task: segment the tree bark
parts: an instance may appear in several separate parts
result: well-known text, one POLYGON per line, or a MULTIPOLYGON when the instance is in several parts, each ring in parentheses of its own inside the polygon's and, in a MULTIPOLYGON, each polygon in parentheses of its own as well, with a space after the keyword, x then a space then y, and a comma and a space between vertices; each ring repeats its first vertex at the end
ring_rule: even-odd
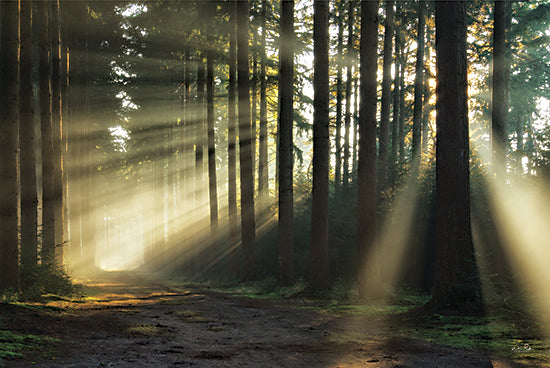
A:
POLYGON ((351 118, 352 113, 351 110, 352 86, 352 71, 354 55, 354 39, 353 35, 354 11, 353 1, 349 1, 348 6, 348 29, 347 52, 347 58, 346 95, 346 111, 344 124, 345 128, 344 137, 343 170, 343 181, 344 185, 348 185, 350 172, 349 168, 350 150, 350 140, 351 118))
POLYGON ((338 17, 337 54, 337 69, 336 92, 336 111, 335 134, 335 183, 338 188, 342 181, 342 150, 341 137, 342 115, 342 101, 343 99, 342 82, 343 54, 343 31, 344 27, 343 20, 343 2, 339 2, 337 6, 338 12, 338 17))
POLYGON ((194 125, 195 123, 195 191, 195 208, 200 208, 205 204, 204 201, 204 152, 206 143, 205 138, 205 86, 206 82, 205 77, 205 67, 202 55, 200 55, 197 64, 197 85, 195 107, 196 111, 194 125))
POLYGON ((507 133, 508 104, 506 89, 507 70, 506 49, 506 0, 494 1, 494 20, 493 43, 493 53, 492 110, 492 144, 493 166, 494 174, 502 183, 505 179, 506 171, 507 133))
POLYGON ((419 162, 419 158, 421 145, 421 136, 423 111, 423 99, 424 75, 424 52, 425 18, 425 8, 426 4, 422 1, 418 1, 417 6, 418 17, 417 32, 417 50, 415 70, 415 87, 414 100, 413 123, 412 158, 414 162, 419 162))
POLYGON ((258 173, 259 181, 258 185, 259 199, 263 213, 268 206, 269 196, 269 176, 268 153, 268 132, 267 109, 267 90, 266 67, 267 62, 266 49, 266 38, 267 32, 266 27, 267 5, 267 0, 263 0, 261 14, 262 24, 261 22, 262 31, 260 43, 261 53, 260 78, 260 121, 259 144, 258 173))
POLYGON ((280 47, 279 100, 279 175, 279 201, 278 246, 279 280, 282 285, 291 284, 294 280, 294 257, 293 253, 294 243, 293 180, 293 97, 294 85, 293 81, 294 67, 294 1, 281 1, 281 42, 280 47))
MULTIPOLYGON (((20 174, 21 190, 21 266, 22 270, 28 270, 36 266, 38 258, 37 215, 38 205, 36 159, 36 144, 34 114, 33 80, 32 75, 33 62, 32 47, 32 1, 22 1, 21 6, 21 24, 20 33, 21 37, 20 72, 20 101, 19 105, 20 121, 19 143, 20 147, 20 162, 21 170, 20 174)), ((21 279, 23 289, 32 286, 23 283, 24 279, 21 279)))
POLYGON ((211 235, 216 235, 218 228, 218 200, 217 187, 216 164, 215 133, 214 99, 214 72, 213 53, 210 51, 207 61, 207 115, 208 129, 207 133, 208 137, 208 165, 209 187, 210 219, 210 225, 211 235))
POLYGON ((368 296, 370 285, 375 284, 379 281, 379 276, 371 279, 366 278, 367 261, 374 269, 374 275, 379 275, 376 251, 377 231, 376 185, 377 181, 376 162, 376 129, 377 83, 376 78, 377 66, 378 14, 378 1, 368 1, 362 0, 361 5, 360 78, 359 146, 358 161, 358 241, 357 245, 359 293, 363 296, 368 296), (369 262, 369 256, 374 257, 374 262, 369 262))
MULTIPOLYGON (((237 77, 236 72, 237 62, 236 58, 237 38, 237 1, 232 1, 229 6, 230 10, 230 31, 229 35, 230 39, 229 58, 228 105, 228 215, 230 242, 231 245, 237 244, 238 238, 238 223, 237 200, 236 169, 236 150, 237 120, 236 111, 237 77)), ((231 254, 231 271, 234 276, 238 276, 239 270, 239 261, 240 255, 239 248, 235 247, 234 251, 231 254)))
POLYGON ((481 305, 480 288, 472 240, 470 216, 469 167, 469 144, 467 92, 466 14, 465 1, 442 1, 436 3, 437 100, 436 177, 436 252, 435 281, 432 304, 442 307, 459 307, 467 305, 472 312, 477 312, 481 305))
POLYGON ((237 46, 238 92, 238 109, 239 131, 241 194, 241 234, 243 249, 243 279, 250 280, 257 278, 255 219, 254 196, 254 171, 252 153, 252 141, 253 137, 251 129, 250 110, 249 67, 248 59, 249 55, 249 3, 247 0, 237 1, 237 19, 238 29, 237 46))
POLYGON ((62 107, 62 93, 61 84, 62 80, 61 59, 61 29, 59 0, 50 1, 50 8, 51 22, 50 20, 51 38, 52 82, 52 125, 53 163, 54 171, 53 186, 54 184, 53 194, 55 222, 54 228, 55 234, 55 260, 56 264, 63 264, 63 252, 65 240, 63 231, 65 219, 63 209, 63 161, 64 157, 62 152, 63 132, 62 107))
POLYGON ((42 242, 41 257, 42 263, 49 264, 53 264, 55 260, 56 239, 55 238, 55 201, 54 152, 53 139, 51 87, 51 68, 49 32, 48 27, 49 17, 48 4, 47 0, 41 0, 38 4, 39 13, 40 15, 36 18, 39 36, 39 85, 40 107, 41 135, 42 169, 42 242))
POLYGON ((0 134, 0 180, 2 187, 0 198, 0 290, 10 289, 17 290, 19 286, 18 219, 17 215, 18 199, 18 160, 17 156, 18 142, 19 108, 18 109, 19 79, 19 13, 20 1, 2 1, 0 5, 1 19, 0 38, 0 76, 2 84, 2 91, 0 105, 0 114, 2 118, 2 134, 0 134))
POLYGON ((388 180, 388 165, 389 143, 389 122, 391 99, 391 68, 393 52, 393 45, 394 23, 393 19, 394 13, 394 0, 386 0, 386 10, 385 25, 383 65, 381 108, 381 113, 379 135, 379 144, 378 163, 379 167, 378 184, 381 190, 386 188, 388 180))
POLYGON ((329 160, 329 59, 328 49, 329 37, 328 31, 329 25, 329 5, 327 1, 315 0, 314 5, 314 32, 313 36, 314 46, 314 78, 313 82, 314 94, 313 141, 313 178, 311 232, 311 248, 310 284, 315 290, 326 289, 330 286, 330 278, 328 256, 328 215, 329 189, 328 182, 329 160))

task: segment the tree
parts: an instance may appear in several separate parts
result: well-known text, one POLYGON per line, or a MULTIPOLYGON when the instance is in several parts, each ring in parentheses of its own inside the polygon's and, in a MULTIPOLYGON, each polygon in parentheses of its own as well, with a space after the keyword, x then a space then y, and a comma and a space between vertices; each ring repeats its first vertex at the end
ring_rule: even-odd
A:
POLYGON ((345 127, 344 138, 343 169, 343 181, 344 185, 349 184, 349 176, 350 172, 349 168, 350 150, 350 140, 351 118, 352 113, 351 109, 352 87, 352 72, 354 53, 354 39, 353 35, 354 13, 354 8, 353 1, 349 1, 348 6, 348 29, 347 52, 347 57, 346 96, 346 108, 344 125, 345 127))
POLYGON ((53 158, 53 193, 55 224, 54 223, 55 249, 55 261, 58 265, 63 263, 64 236, 63 229, 64 218, 63 213, 63 164, 62 143, 63 139, 62 116, 62 91, 61 84, 62 80, 61 61, 61 28, 59 0, 49 1, 51 18, 50 23, 51 33, 51 41, 52 79, 51 83, 52 99, 52 136, 53 158))
MULTIPOLYGON (((361 295, 366 296, 369 289, 369 284, 376 283, 376 280, 366 278, 364 268, 367 264, 367 259, 371 253, 375 256, 377 232, 376 186, 377 182, 376 161, 376 123, 377 85, 376 81, 377 61, 378 13, 378 1, 368 1, 362 0, 361 5, 360 73, 360 97, 359 130, 358 175, 358 211, 357 224, 358 228, 357 245, 359 266, 358 270, 359 288, 361 295)), ((376 261, 372 267, 378 268, 376 261)))
POLYGON ((436 251, 435 282, 432 303, 438 306, 455 307, 470 305, 473 310, 480 306, 479 283, 472 240, 470 216, 469 167, 469 141, 467 91, 466 16, 465 1, 436 2, 436 70, 437 74, 436 165, 436 251))
POLYGON ((329 287, 330 283, 328 256, 328 208, 329 188, 328 183, 329 161, 329 70, 328 43, 329 37, 328 32, 329 24, 328 20, 329 6, 327 1, 315 0, 314 5, 314 77, 313 81, 314 95, 313 140, 313 176, 311 228, 310 283, 313 289, 325 289, 329 287))
POLYGON ((417 51, 415 73, 415 86, 414 101, 413 124, 413 129, 412 152, 413 160, 419 160, 421 144, 421 134, 423 117, 422 108, 423 110, 423 105, 424 71, 424 51, 425 17, 425 5, 423 1, 418 1, 417 6, 418 17, 417 40, 417 51))
POLYGON ((379 185, 381 189, 385 188, 387 184, 388 157, 389 151, 389 122, 391 98, 391 67, 392 63, 394 26, 393 27, 394 4, 394 0, 386 0, 385 10, 386 10, 384 43, 383 66, 381 109, 379 140, 379 152, 378 156, 379 166, 379 176, 378 174, 379 185))
MULTIPOLYGON (((237 38, 237 1, 229 1, 230 23, 229 37, 230 41, 228 62, 229 66, 228 95, 228 216, 229 226, 230 244, 237 244, 238 234, 237 192, 236 175, 236 138, 237 118, 236 111, 237 77, 236 72, 237 62, 236 58, 237 38)), ((235 250, 232 254, 231 266, 233 275, 237 276, 239 262, 238 251, 235 250)))
POLYGON ((54 163, 55 157, 54 153, 53 138, 51 87, 51 71, 50 46, 49 34, 48 30, 49 20, 48 1, 44 0, 38 2, 39 15, 37 18, 37 25, 39 37, 39 88, 40 110, 41 134, 42 170, 42 243, 41 258, 43 263, 52 264, 55 262, 55 251, 56 247, 55 230, 55 193, 55 188, 54 163))
POLYGON ((342 104, 343 94, 342 87, 343 51, 343 33, 344 27, 343 20, 344 16, 343 1, 342 1, 337 4, 338 13, 337 20, 338 24, 337 47, 337 69, 336 92, 336 111, 335 134, 335 182, 338 188, 342 181, 342 150, 341 137, 342 115, 342 104))
POLYGON ((237 44, 238 95, 238 110, 239 134, 241 194, 241 234, 243 250, 243 279, 248 280, 255 279, 257 274, 256 255, 256 248, 254 194, 254 170, 252 154, 252 141, 253 137, 251 129, 249 79, 249 65, 248 61, 249 51, 249 2, 245 0, 237 2, 237 23, 238 27, 237 44))
POLYGON ((268 204, 269 194, 269 177, 268 154, 268 132, 267 109, 267 89, 266 66, 267 62, 268 62, 266 54, 266 39, 267 31, 266 27, 267 5, 267 0, 262 0, 261 19, 261 26, 262 30, 260 44, 261 55, 260 74, 260 118, 258 172, 259 181, 258 183, 259 201, 263 209, 266 208, 268 204))
POLYGON ((3 91, 0 102, 0 114, 2 118, 2 134, 0 134, 0 180, 2 184, 2 189, 0 197, 0 291, 10 288, 18 289, 19 266, 18 255, 18 220, 17 216, 18 198, 17 161, 19 113, 18 109, 19 79, 19 13, 20 1, 16 1, 4 1, 0 3, 1 19, 0 38, 0 75, 3 91))
POLYGON ((494 173, 500 181, 504 180, 506 171, 505 166, 506 152, 508 143, 506 130, 508 115, 508 96, 506 92, 507 67, 506 48, 506 0, 494 1, 494 20, 493 43, 493 58, 492 63, 493 67, 492 96, 492 145, 494 173))
MULTIPOLYGON (((20 101, 19 105, 20 121, 19 141, 20 151, 21 213, 21 269, 30 269, 36 266, 38 258, 37 214, 38 206, 38 194, 37 189, 35 133, 32 69, 33 65, 32 48, 32 1, 22 1, 21 6, 21 19, 20 34, 21 38, 20 65, 20 101)), ((30 285, 23 285, 24 278, 22 278, 22 288, 30 285)))
POLYGON ((281 1, 281 28, 280 32, 281 38, 279 58, 280 58, 279 87, 279 171, 279 221, 278 225, 279 271, 279 280, 281 284, 286 285, 294 282, 294 257, 293 253, 294 233, 293 179, 293 128, 294 112, 293 108, 294 42, 294 1, 281 1))
POLYGON ((215 128, 214 103, 214 68, 213 53, 211 50, 207 56, 207 125, 208 147, 208 165, 209 187, 210 219, 211 233, 214 235, 218 228, 218 201, 216 170, 215 128))

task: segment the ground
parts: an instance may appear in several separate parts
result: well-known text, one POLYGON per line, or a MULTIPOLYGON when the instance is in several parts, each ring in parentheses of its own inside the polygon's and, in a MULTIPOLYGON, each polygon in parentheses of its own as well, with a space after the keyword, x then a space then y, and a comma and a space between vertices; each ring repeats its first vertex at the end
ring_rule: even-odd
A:
POLYGON ((86 282, 86 288, 91 296, 78 302, 58 300, 35 309, 14 305, 0 304, 1 327, 20 334, 46 335, 60 340, 44 348, 28 352, 25 357, 6 361, 6 367, 188 367, 367 367, 371 368, 458 367, 462 368, 481 367, 516 368, 540 365, 522 365, 489 356, 485 353, 454 349, 408 337, 396 332, 395 323, 402 323, 381 318, 345 317, 324 313, 314 307, 313 302, 298 298, 287 300, 261 300, 217 292, 206 288, 199 290, 168 284, 127 272, 106 274, 103 279, 86 282))

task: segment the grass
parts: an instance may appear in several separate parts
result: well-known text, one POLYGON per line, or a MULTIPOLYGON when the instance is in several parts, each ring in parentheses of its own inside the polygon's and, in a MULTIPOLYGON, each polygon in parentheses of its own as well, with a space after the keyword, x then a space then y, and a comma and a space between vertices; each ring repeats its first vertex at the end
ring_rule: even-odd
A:
POLYGON ((147 336, 152 336, 157 335, 159 334, 161 329, 158 327, 154 325, 150 324, 140 324, 138 325, 132 326, 126 329, 126 331, 132 334, 147 336))
POLYGON ((57 339, 27 334, 18 334, 10 331, 0 330, 0 366, 6 366, 6 361, 16 358, 21 358, 30 350, 38 349, 58 341, 57 339))
POLYGON ((190 310, 178 310, 173 313, 184 320, 184 322, 195 323, 206 323, 211 322, 213 321, 209 319, 204 317, 198 312, 190 310))

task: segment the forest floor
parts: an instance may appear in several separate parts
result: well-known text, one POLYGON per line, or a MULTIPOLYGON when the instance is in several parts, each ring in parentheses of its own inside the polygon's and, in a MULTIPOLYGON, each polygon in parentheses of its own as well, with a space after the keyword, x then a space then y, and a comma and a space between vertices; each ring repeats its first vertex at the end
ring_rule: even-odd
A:
POLYGON ((56 339, 24 353, 24 357, 3 360, 6 367, 181 367, 362 367, 376 368, 481 367, 517 368, 522 367, 550 367, 545 362, 533 360, 526 364, 491 356, 485 352, 458 349, 443 346, 404 334, 406 325, 415 326, 406 318, 385 317, 380 314, 369 318, 360 315, 327 313, 325 309, 319 307, 319 302, 299 298, 285 299, 260 299, 241 296, 209 289, 194 289, 153 280, 132 272, 107 273, 100 279, 84 282, 84 288, 88 296, 82 299, 68 300, 52 297, 50 302, 33 304, 0 303, 1 329, 16 333, 52 337, 56 339))

